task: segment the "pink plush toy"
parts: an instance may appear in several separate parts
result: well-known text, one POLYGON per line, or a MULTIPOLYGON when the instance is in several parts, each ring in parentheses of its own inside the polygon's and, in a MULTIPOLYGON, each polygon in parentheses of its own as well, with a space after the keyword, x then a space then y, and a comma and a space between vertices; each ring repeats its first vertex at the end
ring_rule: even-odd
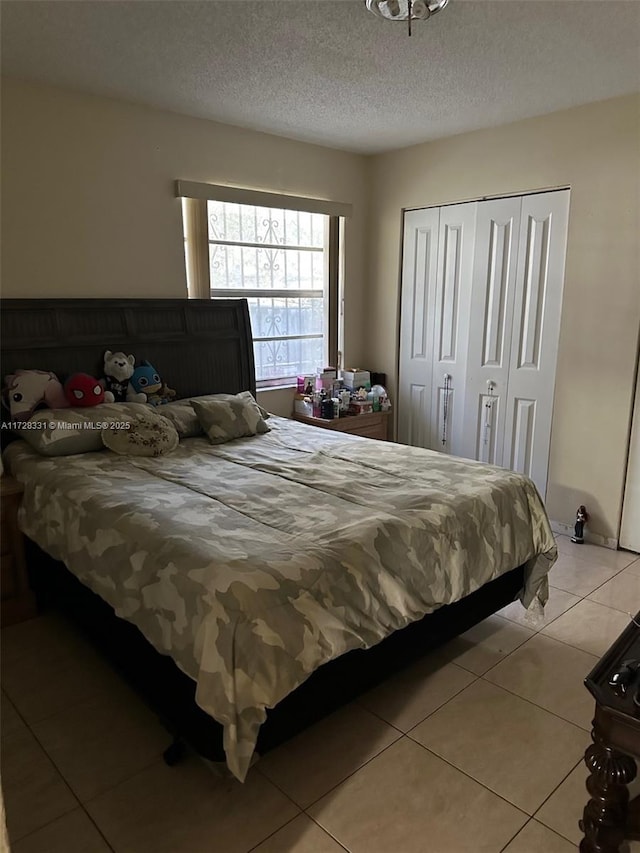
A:
POLYGON ((10 409, 12 421, 27 421, 39 406, 46 406, 50 408, 56 408, 69 407, 61 384, 53 372, 47 371, 18 369, 15 373, 4 377, 7 387, 5 391, 7 403, 10 409))

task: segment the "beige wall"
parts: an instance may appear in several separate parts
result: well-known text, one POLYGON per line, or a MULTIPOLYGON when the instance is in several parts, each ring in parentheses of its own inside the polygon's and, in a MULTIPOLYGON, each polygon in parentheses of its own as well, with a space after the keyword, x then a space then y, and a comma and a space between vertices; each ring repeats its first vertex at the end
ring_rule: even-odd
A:
POLYGON ((377 156, 370 160, 372 195, 370 220, 367 343, 364 362, 397 376, 401 210, 544 188, 571 186, 567 261, 554 408, 547 504, 551 519, 573 525, 577 506, 584 502, 592 514, 589 530, 609 539, 618 536, 640 318, 640 159, 640 95, 602 102, 496 128, 461 135, 377 156))
MULTIPOLYGON (((367 194, 365 157, 118 101, 12 80, 4 80, 2 96, 2 295, 6 297, 180 297, 186 294, 180 201, 174 197, 174 180, 181 179, 233 185, 352 203, 354 216, 346 222, 345 291, 346 353, 350 364, 362 360, 364 233, 367 194)), ((273 397, 273 408, 286 415, 291 411, 291 394, 265 393, 264 402, 273 397)))
MULTIPOLYGON (((355 214, 347 224, 345 319, 345 362, 388 372, 392 388, 396 374, 401 220, 401 209, 558 186, 571 186, 570 226, 547 505, 553 519, 572 524, 577 505, 584 501, 592 513, 591 530, 610 538, 618 533, 640 311, 639 204, 639 97, 622 98, 368 158, 130 104, 17 81, 4 80, 2 104, 2 293, 6 296, 180 296, 185 294, 180 205, 172 195, 175 178, 214 182, 350 202, 355 214)), ((263 403, 279 414, 290 412, 290 392, 264 392, 263 403)))

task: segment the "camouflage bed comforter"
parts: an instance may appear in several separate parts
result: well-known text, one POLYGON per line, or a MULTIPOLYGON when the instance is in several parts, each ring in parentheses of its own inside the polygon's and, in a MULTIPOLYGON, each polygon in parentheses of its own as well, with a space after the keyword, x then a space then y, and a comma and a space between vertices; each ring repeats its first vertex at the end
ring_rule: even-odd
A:
POLYGON ((352 649, 367 647, 443 604, 453 602, 520 564, 527 564, 523 605, 547 601, 547 573, 556 558, 555 544, 541 499, 530 479, 508 471, 419 449, 321 430, 273 417, 271 433, 213 446, 204 438, 185 439, 173 453, 159 458, 122 457, 107 451, 44 459, 20 440, 5 451, 5 461, 26 487, 19 522, 25 533, 113 607, 118 615, 136 624, 157 650, 169 654, 197 684, 196 702, 223 725, 228 768, 241 780, 246 775, 266 708, 272 707, 324 663, 352 649))

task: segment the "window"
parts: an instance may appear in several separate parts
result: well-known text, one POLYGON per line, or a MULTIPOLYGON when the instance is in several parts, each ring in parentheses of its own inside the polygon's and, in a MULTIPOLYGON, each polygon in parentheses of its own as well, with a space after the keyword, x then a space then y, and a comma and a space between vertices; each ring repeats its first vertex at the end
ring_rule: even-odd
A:
POLYGON ((210 285, 212 298, 247 296, 251 315, 257 380, 282 381, 298 375, 313 372, 327 360, 325 304, 327 296, 328 215, 220 202, 207 201, 210 285))
POLYGON ((247 297, 251 317, 257 382, 260 387, 292 383, 299 374, 309 374, 325 364, 337 364, 338 283, 340 218, 320 211, 282 207, 280 197, 256 192, 256 204, 216 199, 183 199, 185 250, 190 296, 217 298, 247 297), (262 202, 278 198, 277 206, 262 202))

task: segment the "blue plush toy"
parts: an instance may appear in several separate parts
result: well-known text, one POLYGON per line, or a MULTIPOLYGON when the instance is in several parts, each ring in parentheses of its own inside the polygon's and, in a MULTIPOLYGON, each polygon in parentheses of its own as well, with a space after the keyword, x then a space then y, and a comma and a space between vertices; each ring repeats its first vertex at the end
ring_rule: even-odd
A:
POLYGON ((176 392, 168 387, 161 379, 159 374, 153 366, 147 361, 143 361, 134 371, 129 381, 131 385, 136 393, 146 395, 146 402, 152 405, 160 405, 168 402, 176 396, 176 392))

